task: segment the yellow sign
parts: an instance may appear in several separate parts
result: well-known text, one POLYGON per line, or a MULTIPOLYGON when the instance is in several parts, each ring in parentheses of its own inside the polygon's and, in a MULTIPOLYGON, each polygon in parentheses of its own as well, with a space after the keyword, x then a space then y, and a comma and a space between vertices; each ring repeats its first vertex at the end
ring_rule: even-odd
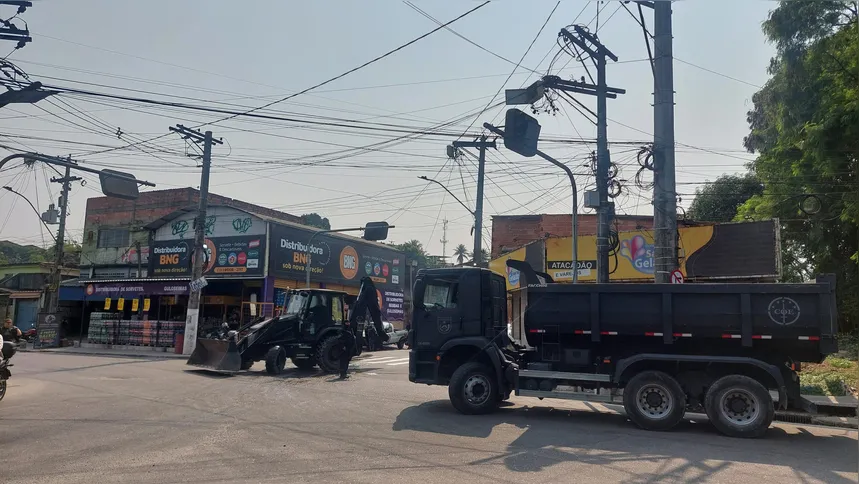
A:
POLYGON ((123 298, 118 298, 117 305, 117 309, 120 311, 124 310, 124 305, 125 299, 123 298))
POLYGON ((509 273, 506 265, 506 261, 511 259, 515 260, 524 261, 526 256, 526 249, 522 247, 504 255, 494 260, 490 261, 489 267, 492 271, 505 276, 508 291, 520 287, 520 281, 518 271, 511 269, 509 273))
POLYGON ((148 312, 150 309, 150 305, 151 301, 149 298, 145 298, 143 304, 143 312, 148 312))
POLYGON ((132 312, 138 312, 139 306, 139 300, 140 299, 136 298, 132 300, 132 312))
POLYGON ((111 298, 105 298, 104 305, 104 310, 110 310, 111 306, 111 298))
MULTIPOLYGON (((619 246, 609 259, 610 281, 652 281, 654 277, 654 243, 653 232, 649 230, 619 232, 619 246)), ((572 250, 571 236, 545 239, 545 271, 557 282, 572 282, 571 258, 572 250)), ((713 237, 713 226, 679 228, 680 241, 679 245, 680 269, 683 274, 687 275, 685 264, 686 257, 706 246, 713 237)), ((578 236, 577 262, 578 280, 584 282, 596 280, 596 236, 578 236)), ((507 277, 507 290, 519 288, 518 273, 507 273, 506 260, 511 259, 525 261, 526 248, 521 248, 490 262, 490 269, 507 277)))

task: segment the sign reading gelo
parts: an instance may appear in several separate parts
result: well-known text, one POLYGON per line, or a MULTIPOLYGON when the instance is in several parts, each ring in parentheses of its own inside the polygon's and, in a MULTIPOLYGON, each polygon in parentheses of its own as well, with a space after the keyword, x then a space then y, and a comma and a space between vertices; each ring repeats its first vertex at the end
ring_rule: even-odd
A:
POLYGON ((358 270, 358 254, 354 248, 350 246, 346 246, 342 250, 339 257, 340 265, 340 271, 344 278, 350 280, 356 277, 358 270))

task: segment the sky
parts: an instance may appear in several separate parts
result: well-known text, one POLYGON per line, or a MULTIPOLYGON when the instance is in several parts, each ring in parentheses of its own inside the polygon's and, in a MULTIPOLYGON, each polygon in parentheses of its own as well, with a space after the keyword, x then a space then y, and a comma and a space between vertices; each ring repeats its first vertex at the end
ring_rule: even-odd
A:
MULTIPOLYGON (((628 91, 608 103, 608 135, 622 190, 615 200, 617 214, 652 214, 650 190, 635 184, 637 147, 653 139, 652 79, 642 28, 618 2, 562 1, 554 12, 556 1, 494 1, 461 19, 436 32, 380 60, 318 88, 254 112, 281 119, 239 118, 224 120, 224 115, 67 92, 32 105, 12 105, 0 108, 0 146, 74 158, 83 166, 126 170, 162 189, 199 185, 200 170, 192 148, 167 128, 177 124, 204 126, 225 143, 214 148, 210 192, 299 215, 313 211, 329 218, 334 229, 383 219, 394 225, 389 241, 420 240, 431 254, 442 255, 445 219, 448 257, 458 243, 471 247, 472 215, 440 187, 417 178, 424 175, 441 182, 470 208, 475 202, 477 164, 468 154, 457 160, 448 160, 445 147, 461 133, 466 141, 481 133, 483 122, 503 124, 504 106, 486 108, 504 99, 504 89, 526 86, 547 72, 570 79, 588 75, 580 62, 561 50, 556 41, 560 29, 573 23, 587 25, 620 60, 607 66, 608 85, 628 91), (374 150, 352 149, 384 142, 374 150), (308 124, 305 120, 351 125, 308 124)), ((64 88, 247 112, 342 74, 438 27, 419 10, 444 23, 483 3, 474 0, 401 2, 392 0, 347 1, 343 0, 229 2, 221 0, 121 2, 105 0, 41 0, 19 17, 28 24, 33 42, 7 57, 37 82, 64 88)), ((753 156, 742 150, 752 95, 768 80, 766 68, 774 52, 759 28, 776 2, 741 0, 690 0, 673 3, 676 167, 681 206, 689 206, 696 188, 726 173, 742 172, 753 156)), ((539 158, 524 158, 505 149, 499 139, 498 149, 487 151, 483 244, 488 247, 493 214, 570 213, 570 189, 563 172, 539 158)), ((538 114, 543 137, 557 141, 541 143, 541 149, 572 167, 580 192, 594 185, 587 160, 597 128, 569 105, 559 101, 557 114, 538 114)), ((52 241, 31 208, 17 196, 0 189, 0 240, 48 246, 52 241)), ((22 193, 42 212, 56 199, 60 186, 47 180, 56 174, 43 165, 25 166, 15 161, 0 171, 0 183, 22 193)), ((70 198, 67 238, 82 240, 86 199, 100 194, 97 179, 87 174, 87 186, 74 185, 70 198)), ((594 98, 577 96, 582 103, 595 110, 594 98)), ((652 11, 644 10, 646 25, 652 31, 652 11)), ((0 9, 5 19, 15 12, 0 9)), ((7 40, 0 49, 15 47, 7 40)))

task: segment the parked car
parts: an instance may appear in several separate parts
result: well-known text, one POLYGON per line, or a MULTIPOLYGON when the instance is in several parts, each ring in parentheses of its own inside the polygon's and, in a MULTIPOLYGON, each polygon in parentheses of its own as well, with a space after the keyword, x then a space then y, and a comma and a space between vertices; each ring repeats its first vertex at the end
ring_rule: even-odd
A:
POLYGON ((365 336, 364 340, 368 351, 380 350, 385 345, 396 345, 398 349, 403 349, 407 341, 408 330, 396 330, 390 322, 383 321, 383 327, 388 336, 388 341, 381 343, 375 336, 374 327, 368 327, 365 331, 365 336))

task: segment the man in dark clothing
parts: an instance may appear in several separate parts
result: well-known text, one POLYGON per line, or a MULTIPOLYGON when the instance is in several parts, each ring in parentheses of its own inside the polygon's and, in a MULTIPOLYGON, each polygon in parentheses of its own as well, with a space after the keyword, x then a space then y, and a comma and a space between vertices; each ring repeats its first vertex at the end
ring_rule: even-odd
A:
POLYGON ((12 342, 18 342, 22 334, 19 328, 14 326, 11 319, 7 318, 4 322, 2 329, 0 329, 0 335, 2 335, 2 350, 0 350, 0 354, 4 360, 10 358, 15 354, 15 346, 12 342))
POLYGON ((340 378, 344 379, 348 377, 348 366, 354 352, 355 342, 355 337, 350 326, 350 323, 347 319, 344 323, 344 327, 339 336, 339 342, 342 348, 339 364, 340 372, 340 378))

